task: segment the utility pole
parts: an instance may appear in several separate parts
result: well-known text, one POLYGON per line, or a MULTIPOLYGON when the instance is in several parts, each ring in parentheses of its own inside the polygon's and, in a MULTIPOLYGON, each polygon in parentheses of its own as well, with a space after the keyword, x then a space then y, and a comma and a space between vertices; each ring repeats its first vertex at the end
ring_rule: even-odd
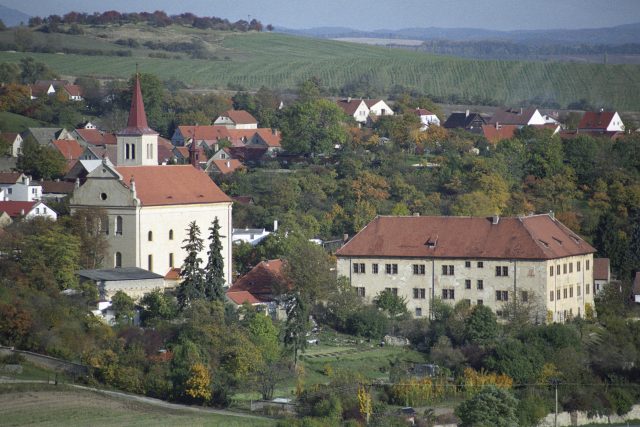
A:
POLYGON ((558 407, 558 389, 559 379, 557 378, 552 378, 550 379, 551 385, 553 385, 555 389, 555 408, 554 423, 554 427, 557 427, 558 407))

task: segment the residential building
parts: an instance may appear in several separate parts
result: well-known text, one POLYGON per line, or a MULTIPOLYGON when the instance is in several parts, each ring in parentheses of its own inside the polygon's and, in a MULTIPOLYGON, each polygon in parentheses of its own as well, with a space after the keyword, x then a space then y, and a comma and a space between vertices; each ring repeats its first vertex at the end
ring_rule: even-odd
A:
POLYGON ((515 300, 534 303, 545 313, 547 321, 563 322, 574 316, 583 316, 586 310, 593 310, 593 255, 595 249, 553 217, 547 214, 505 218, 463 217, 377 217, 336 253, 338 275, 347 277, 359 295, 369 301, 386 288, 406 299, 408 308, 416 317, 429 315, 432 302, 436 297, 449 304, 465 301, 472 305, 487 305, 499 315, 504 315, 505 304, 515 300))
MULTIPOLYGON (((22 146, 23 140, 20 134, 16 133, 3 132, 0 134, 0 138, 9 143, 9 148, 7 154, 12 157, 18 157, 22 152, 22 146)), ((6 153, 0 153, 0 157, 1 156, 6 153)))
POLYGON ((65 80, 38 80, 33 85, 29 85, 31 99, 33 100, 45 96, 51 96, 61 92, 68 100, 77 101, 83 101, 82 93, 82 89, 80 86, 72 84, 65 80))
POLYGON ((102 146, 102 147, 110 145, 115 146, 117 143, 115 134, 102 131, 91 125, 91 127, 87 127, 75 129, 72 133, 76 140, 83 146, 102 146))
POLYGON ((262 309, 267 314, 271 316, 275 319, 280 319, 284 318, 284 310, 277 297, 290 288, 283 276, 283 261, 279 259, 274 260, 262 261, 244 276, 235 281, 233 285, 227 290, 226 294, 227 300, 238 306, 247 303, 262 309))
POLYGON ((75 139, 73 134, 64 128, 38 127, 28 128, 22 135, 23 140, 31 139, 41 145, 46 146, 50 146, 51 142, 57 140, 73 140, 75 139))
MULTIPOLYGON (((195 222, 200 229, 202 238, 206 239, 208 229, 216 217, 219 221, 221 230, 226 283, 231 283, 231 220, 232 202, 203 171, 195 167, 195 156, 190 165, 158 165, 158 134, 148 126, 139 82, 136 78, 129 116, 126 128, 117 133, 117 150, 118 166, 113 165, 106 157, 86 177, 85 182, 75 190, 70 202, 71 211, 89 207, 99 207, 106 210, 109 222, 103 227, 109 244, 107 264, 116 268, 131 267, 142 268, 164 276, 172 269, 181 266, 186 254, 183 248, 190 222, 195 222)), ((202 260, 207 260, 206 244, 199 256, 202 260)))
POLYGON ((365 99, 364 101, 369 110, 370 114, 371 114, 377 117, 383 116, 394 115, 394 113, 390 106, 382 99, 365 99))
POLYGON ((486 120, 478 113, 471 113, 468 109, 464 112, 453 112, 444 123, 443 126, 448 129, 453 129, 458 128, 477 133, 481 132, 482 126, 486 124, 486 120))
POLYGON ((611 282, 611 277, 610 262, 609 258, 594 258, 593 264, 594 264, 593 272, 594 278, 594 293, 597 294, 603 289, 604 285, 611 282))
POLYGON ((419 117, 421 125, 421 131, 427 130, 430 125, 440 126, 440 120, 435 113, 425 109, 420 108, 415 108, 414 113, 419 117))
POLYGON ((47 203, 50 201, 59 202, 69 197, 73 192, 75 188, 75 183, 72 182, 56 180, 57 181, 40 181, 39 183, 42 187, 42 200, 47 203))
POLYGON ((518 109, 505 109, 496 111, 490 120, 488 124, 515 125, 522 127, 529 125, 543 125, 547 124, 542 114, 535 108, 529 108, 525 109, 522 108, 518 109))
POLYGON ((348 98, 346 99, 338 100, 337 105, 344 111, 346 115, 351 117, 357 122, 361 125, 367 124, 369 122, 369 118, 370 110, 365 101, 361 99, 356 99, 348 98))
POLYGON ((42 196, 42 187, 38 182, 32 181, 30 177, 17 172, 15 173, 0 173, 0 189, 4 189, 4 196, 3 200, 12 201, 17 201, 30 202, 40 200, 42 196))
POLYGON ((37 217, 43 217, 54 221, 57 220, 57 213, 43 202, 41 201, 0 201, 0 212, 6 212, 13 220, 22 218, 27 219, 31 219, 37 217))
MULTIPOLYGON (((241 242, 248 243, 254 246, 258 244, 268 236, 272 233, 272 232, 266 230, 265 228, 257 229, 247 227, 245 228, 234 228, 232 238, 233 243, 237 243, 241 242)), ((278 221, 275 219, 273 228, 275 233, 278 228, 278 221)))
POLYGON ((206 173, 217 175, 224 175, 222 176, 230 175, 239 170, 245 169, 245 167, 240 161, 236 159, 218 160, 211 158, 207 163, 205 170, 206 173))
POLYGON ((585 112, 578 126, 578 132, 594 132, 598 133, 615 132, 625 132, 625 127, 618 113, 609 111, 601 110, 597 112, 591 111, 585 112))
POLYGON ((218 125, 223 126, 229 129, 239 129, 237 130, 245 129, 258 129, 258 122, 251 114, 243 110, 228 110, 220 115, 214 122, 214 125, 218 125))

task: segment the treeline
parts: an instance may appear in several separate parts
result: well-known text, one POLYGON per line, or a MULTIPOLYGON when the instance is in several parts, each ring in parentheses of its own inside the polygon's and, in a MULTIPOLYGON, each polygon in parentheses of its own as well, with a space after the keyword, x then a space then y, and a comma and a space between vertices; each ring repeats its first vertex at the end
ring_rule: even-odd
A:
MULTIPOLYGON (((158 27, 164 27, 172 25, 180 25, 203 29, 209 29, 225 31, 263 31, 263 24, 254 18, 250 21, 240 20, 231 23, 228 19, 216 17, 200 17, 191 13, 184 13, 177 15, 167 15, 164 11, 123 13, 112 10, 100 13, 96 12, 92 14, 72 11, 64 15, 50 15, 46 17, 32 17, 27 24, 31 27, 38 27, 47 32, 61 32, 60 25, 115 25, 145 23, 158 27)), ((272 25, 267 25, 267 30, 273 30, 272 25)))

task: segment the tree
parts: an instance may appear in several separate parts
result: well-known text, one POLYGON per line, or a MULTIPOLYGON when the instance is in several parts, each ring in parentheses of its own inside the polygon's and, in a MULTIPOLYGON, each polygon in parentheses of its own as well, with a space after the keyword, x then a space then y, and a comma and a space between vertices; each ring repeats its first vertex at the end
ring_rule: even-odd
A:
POLYGON ((42 179, 49 180, 55 178, 61 177, 64 173, 66 165, 66 161, 62 155, 58 150, 38 144, 33 138, 29 136, 24 140, 22 148, 22 152, 18 158, 17 167, 20 171, 32 176, 35 179, 42 179))
POLYGON ((210 383, 211 383, 211 377, 209 371, 205 365, 201 363, 196 363, 191 366, 189 378, 188 378, 186 383, 185 394, 195 400, 205 402, 209 401, 211 399, 212 395, 210 383))
POLYGON ((332 270, 335 265, 321 246, 315 244, 303 239, 295 239, 289 252, 286 256, 286 262, 283 270, 284 275, 288 282, 292 284, 298 294, 307 302, 314 304, 319 300, 324 300, 330 292, 335 290, 336 279, 335 274, 332 270))
POLYGON ((120 323, 120 322, 127 323, 133 323, 135 304, 132 298, 123 291, 120 290, 115 293, 111 299, 113 309, 116 313, 116 321, 120 323))
POLYGON ((70 226, 72 232, 80 238, 80 267, 87 269, 96 269, 102 267, 109 245, 106 237, 109 232, 109 218, 104 208, 93 207, 89 208, 82 208, 75 211, 71 217, 70 226))
POLYGON ((393 293, 390 289, 386 289, 380 293, 373 299, 376 307, 386 312, 392 320, 400 316, 408 314, 406 306, 406 299, 393 293))
POLYGON ((473 309, 470 316, 466 320, 464 326, 464 333, 466 341, 476 344, 486 344, 495 339, 498 333, 498 328, 497 319, 494 313, 489 307, 482 305, 476 305, 473 309))
POLYGON ((36 80, 49 80, 57 78, 57 74, 47 67, 47 65, 41 62, 36 62, 31 56, 26 58, 22 58, 20 62, 21 74, 21 82, 24 84, 32 84, 36 82, 36 80))
POLYGON ((188 237, 182 242, 186 244, 182 247, 187 253, 180 275, 183 280, 178 290, 178 300, 179 306, 182 310, 192 302, 197 299, 205 298, 204 285, 204 273, 200 266, 202 261, 198 254, 203 250, 203 242, 200 236, 200 229, 194 220, 189 225, 187 229, 188 237))
POLYGON ((139 304, 144 308, 141 314, 141 321, 145 326, 150 324, 155 321, 164 320, 169 320, 175 317, 177 311, 174 299, 159 289, 153 291, 144 295, 139 304))
POLYGON ((515 412, 517 405, 517 401, 509 391, 493 386, 487 386, 471 398, 465 401, 455 409, 455 413, 461 420, 464 427, 478 426, 487 427, 491 426, 496 427, 513 427, 518 425, 518 421, 515 412))
POLYGON ((211 301, 224 301, 225 295, 223 287, 225 282, 224 265, 224 260, 222 254, 222 246, 220 232, 220 227, 218 218, 216 216, 210 228, 209 242, 208 261, 205 269, 204 290, 205 298, 211 301))
POLYGON ((16 64, 10 63, 2 63, 0 66, 0 83, 7 84, 14 84, 20 82, 20 68, 16 64))
POLYGON ((298 293, 293 293, 288 299, 285 306, 287 318, 285 323, 284 332, 284 343, 287 348, 294 353, 294 365, 297 365, 298 353, 307 347, 307 341, 306 334, 310 328, 308 305, 298 293))

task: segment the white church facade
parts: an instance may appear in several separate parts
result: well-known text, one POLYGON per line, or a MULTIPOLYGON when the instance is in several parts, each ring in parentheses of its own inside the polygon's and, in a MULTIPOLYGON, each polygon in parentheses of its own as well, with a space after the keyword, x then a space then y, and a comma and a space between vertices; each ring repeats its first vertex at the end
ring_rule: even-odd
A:
POLYGON ((164 276, 173 268, 180 268, 187 253, 182 249, 189 224, 194 220, 199 227, 205 244, 200 256, 205 266, 207 258, 207 246, 208 229, 216 217, 220 220, 226 283, 231 284, 231 264, 232 202, 202 170, 192 165, 158 165, 158 134, 148 127, 139 81, 136 80, 127 127, 117 134, 117 146, 118 166, 114 166, 107 158, 87 176, 86 182, 75 190, 70 202, 72 211, 93 207, 104 208, 108 217, 108 223, 103 226, 109 245, 108 254, 103 267, 139 267, 164 276))

